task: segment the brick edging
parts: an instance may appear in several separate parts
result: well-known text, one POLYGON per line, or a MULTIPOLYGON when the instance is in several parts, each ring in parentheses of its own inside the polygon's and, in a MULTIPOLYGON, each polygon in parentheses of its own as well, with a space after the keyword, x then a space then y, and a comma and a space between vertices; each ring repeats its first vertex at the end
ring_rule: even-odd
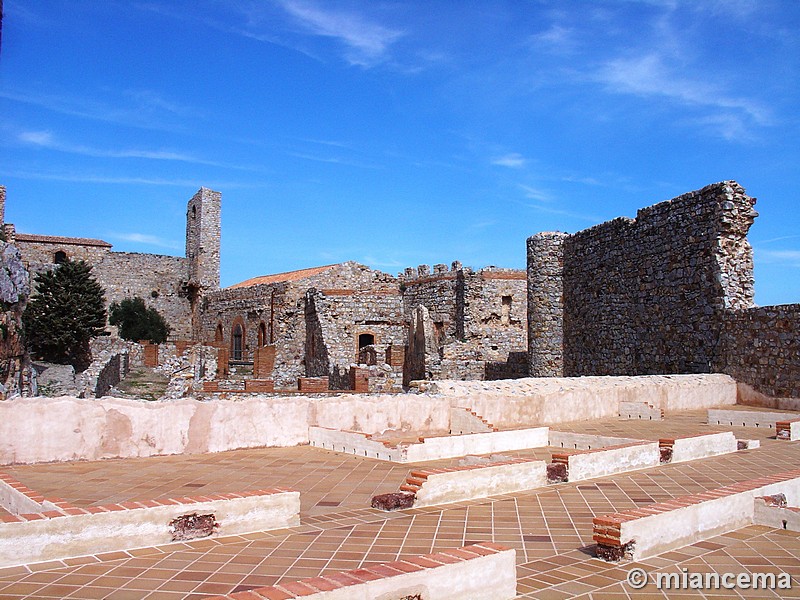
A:
POLYGON ((387 563, 383 563, 345 571, 339 571, 318 576, 230 594, 207 597, 202 600, 253 600, 263 598, 280 598, 286 600, 302 597, 378 580, 466 561, 506 551, 510 548, 491 542, 481 543, 455 549, 450 549, 431 554, 422 555, 387 563))

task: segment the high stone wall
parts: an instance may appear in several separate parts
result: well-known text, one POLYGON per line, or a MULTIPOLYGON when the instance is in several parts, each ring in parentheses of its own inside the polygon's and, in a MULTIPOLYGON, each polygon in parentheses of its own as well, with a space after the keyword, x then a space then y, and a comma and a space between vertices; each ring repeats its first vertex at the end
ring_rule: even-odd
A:
POLYGON ((564 299, 564 374, 568 376, 711 372, 717 354, 724 310, 731 308, 750 308, 753 299, 752 252, 745 236, 757 213, 753 209, 754 202, 736 182, 729 181, 711 185, 641 210, 636 219, 618 218, 567 237, 564 241, 563 293, 564 299))
POLYGON ((800 304, 789 304, 728 311, 725 316, 720 348, 720 355, 715 370, 729 374, 738 381, 747 383, 763 394, 780 398, 800 398, 800 304))
POLYGON ((83 240, 79 238, 60 238, 16 233, 14 243, 20 249, 25 266, 32 274, 50 270, 56 266, 55 259, 55 252, 63 252, 69 260, 82 260, 92 266, 96 265, 106 258, 110 253, 111 245, 97 240, 83 240))
POLYGON ((178 257, 126 252, 108 252, 102 260, 93 267, 92 273, 105 291, 107 306, 114 302, 119 302, 127 298, 139 297, 143 299, 148 307, 156 309, 165 319, 171 328, 170 339, 189 339, 192 333, 191 322, 191 309, 186 288, 188 266, 187 259, 178 257))
POLYGON ((528 239, 529 365, 532 375, 636 375, 657 373, 723 372, 763 394, 781 398, 800 398, 800 304, 753 307, 753 253, 746 236, 755 217, 754 202, 736 182, 727 180, 641 210, 635 220, 620 218, 572 235, 549 233, 539 234, 528 239))
POLYGON ((476 271, 455 261, 450 270, 443 264, 434 265, 432 273, 427 265, 408 269, 400 276, 405 320, 415 330, 425 330, 426 345, 435 345, 440 355, 436 358, 430 348, 425 352, 420 351, 424 344, 413 341, 412 362, 406 381, 419 378, 424 373, 427 378, 448 378, 479 379, 526 376, 528 369, 525 361, 519 361, 517 353, 524 353, 527 346, 527 309, 526 276, 524 271, 489 267, 476 271), (427 309, 424 328, 415 312, 420 305, 427 309), (425 354, 425 368, 420 367, 425 354))

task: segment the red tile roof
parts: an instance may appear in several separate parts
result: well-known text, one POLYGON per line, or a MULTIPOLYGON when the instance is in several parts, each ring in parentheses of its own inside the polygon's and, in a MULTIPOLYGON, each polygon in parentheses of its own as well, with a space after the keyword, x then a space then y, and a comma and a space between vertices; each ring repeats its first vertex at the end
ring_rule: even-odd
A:
POLYGON ((309 268, 277 274, 256 277, 230 286, 228 289, 244 288, 256 285, 287 282, 301 280, 316 275, 320 274, 334 267, 339 266, 336 264, 309 268))

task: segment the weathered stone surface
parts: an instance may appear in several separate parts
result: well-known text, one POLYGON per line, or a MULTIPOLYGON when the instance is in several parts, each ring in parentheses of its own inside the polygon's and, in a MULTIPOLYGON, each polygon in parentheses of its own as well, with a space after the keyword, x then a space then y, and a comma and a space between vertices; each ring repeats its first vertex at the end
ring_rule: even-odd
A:
POLYGON ((78 395, 75 370, 71 365, 62 365, 37 361, 32 364, 37 373, 38 389, 40 396, 57 397, 67 395, 78 395))
POLYGON ((563 376, 563 244, 568 234, 556 232, 548 232, 535 235, 527 240, 528 276, 527 280, 528 330, 528 348, 529 374, 533 377, 563 376))
POLYGON ((381 510, 388 511, 412 508, 415 500, 415 494, 411 492, 397 492, 395 493, 388 493, 374 496, 371 501, 371 507, 381 510))
POLYGON ((618 218, 574 234, 542 233, 528 239, 529 362, 532 375, 629 375, 725 372, 765 394, 781 397, 800 397, 800 305, 753 307, 753 253, 746 236, 756 216, 755 201, 734 181, 723 181, 640 210, 635 219, 618 218))
POLYGON ((20 251, 14 245, 0 241, 0 400, 22 395, 33 395, 37 394, 36 373, 32 368, 22 335, 22 316, 30 294, 30 277, 22 261, 20 251))
POLYGON ((547 466, 547 479, 549 484, 567 482, 568 480, 568 465, 564 463, 549 463, 547 466))

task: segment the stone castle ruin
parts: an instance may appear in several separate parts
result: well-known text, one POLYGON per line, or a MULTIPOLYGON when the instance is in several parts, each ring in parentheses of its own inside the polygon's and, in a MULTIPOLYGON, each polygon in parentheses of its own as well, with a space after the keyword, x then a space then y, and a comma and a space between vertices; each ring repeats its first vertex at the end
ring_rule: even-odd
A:
POLYGON ((185 257, 111 251, 112 245, 102 240, 17 233, 12 224, 4 224, 5 236, 20 249, 25 266, 32 272, 49 269, 67 259, 82 259, 93 267, 93 274, 105 289, 107 304, 137 295, 162 314, 171 326, 171 341, 185 345, 189 340, 215 346, 222 351, 221 372, 227 363, 253 363, 253 378, 271 380, 280 388, 294 387, 299 378, 328 378, 326 389, 352 389, 351 365, 359 364, 384 381, 385 391, 399 391, 412 380, 429 378, 490 379, 526 376, 526 272, 490 267, 475 271, 460 264, 411 267, 396 277, 351 261, 253 278, 220 290, 221 194, 202 187, 187 203, 185 257), (424 308, 430 318, 419 322, 413 315, 424 308))
POLYGON ((755 201, 737 183, 727 180, 576 233, 542 232, 527 240, 527 271, 438 265, 407 269, 396 277, 351 261, 257 277, 220 289, 220 194, 203 188, 188 202, 186 257, 113 252, 104 241, 19 234, 8 224, 0 251, 0 373, 7 402, 0 402, 0 564, 6 593, 103 597, 117 587, 140 599, 165 590, 231 599, 242 597, 498 598, 583 594, 630 595, 631 573, 603 562, 636 561, 671 573, 738 560, 744 575, 780 575, 779 589, 791 587, 800 520, 800 305, 754 306, 752 250, 746 236, 756 216, 755 201), (30 291, 28 272, 51 267, 71 257, 89 261, 110 302, 136 295, 167 316, 174 335, 166 344, 134 344, 107 335, 94 340, 95 361, 80 377, 80 388, 28 399, 37 393, 16 327, 30 291), (166 393, 148 397, 117 388, 120 377, 133 362, 170 377, 166 393), (755 546, 766 560, 750 562, 755 546))
POLYGON ((753 305, 753 258, 746 235, 756 216, 753 199, 735 182, 728 180, 640 210, 635 219, 619 218, 576 233, 540 233, 528 239, 527 271, 487 267, 476 271, 457 262, 407 269, 396 277, 352 261, 257 277, 220 289, 221 193, 202 188, 187 202, 185 258, 114 251, 102 240, 16 233, 13 225, 4 224, 5 238, 19 248, 25 266, 32 272, 50 268, 68 258, 88 261, 111 302, 138 295, 166 317, 179 348, 197 341, 220 349, 219 376, 225 378, 229 364, 253 364, 253 378, 287 390, 303 378, 328 379, 318 390, 400 391, 416 380, 475 380, 562 376, 727 373, 762 395, 800 397, 800 348, 798 344, 798 304, 759 308, 753 305))

